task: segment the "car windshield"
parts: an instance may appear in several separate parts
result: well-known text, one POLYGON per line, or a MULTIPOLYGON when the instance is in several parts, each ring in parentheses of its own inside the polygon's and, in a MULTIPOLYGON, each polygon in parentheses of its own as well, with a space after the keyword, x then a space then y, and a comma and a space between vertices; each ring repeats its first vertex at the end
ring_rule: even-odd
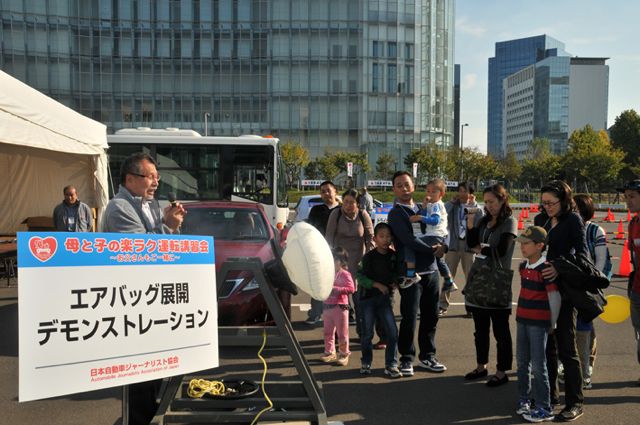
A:
POLYGON ((246 209, 199 208, 189 208, 182 225, 182 234, 206 235, 210 235, 217 239, 228 240, 268 240, 269 236, 267 225, 262 216, 259 212, 246 209))

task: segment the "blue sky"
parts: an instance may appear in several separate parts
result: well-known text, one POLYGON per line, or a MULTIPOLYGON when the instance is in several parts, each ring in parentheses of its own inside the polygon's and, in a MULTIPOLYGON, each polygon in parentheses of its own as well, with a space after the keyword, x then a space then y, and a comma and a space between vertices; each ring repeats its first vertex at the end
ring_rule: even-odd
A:
POLYGON ((640 112, 640 20, 640 3, 620 0, 539 0, 535 1, 515 0, 456 0, 455 62, 461 65, 461 123, 469 123, 464 132, 464 145, 477 148, 486 153, 487 105, 487 80, 488 58, 494 56, 495 42, 546 34, 564 43, 566 50, 575 56, 588 57, 609 57, 609 81, 608 126, 613 124, 616 117, 625 109, 634 109, 640 112))

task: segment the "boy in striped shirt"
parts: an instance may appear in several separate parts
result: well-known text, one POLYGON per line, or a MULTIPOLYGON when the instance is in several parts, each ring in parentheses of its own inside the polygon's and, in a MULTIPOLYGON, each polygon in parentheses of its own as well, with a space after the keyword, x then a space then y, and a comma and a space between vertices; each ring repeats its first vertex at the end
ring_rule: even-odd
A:
POLYGON ((517 354, 517 368, 519 399, 517 414, 522 414, 524 419, 530 422, 552 421, 554 417, 550 403, 550 388, 545 353, 548 334, 552 334, 560 310, 561 298, 556 284, 543 278, 541 272, 547 266, 546 258, 543 254, 546 247, 547 232, 542 227, 533 226, 526 229, 517 239, 520 244, 524 262, 520 264, 521 288, 516 312, 517 332, 516 350, 517 354), (536 408, 531 405, 531 399, 535 400, 536 408), (534 377, 532 389, 531 373, 534 377))

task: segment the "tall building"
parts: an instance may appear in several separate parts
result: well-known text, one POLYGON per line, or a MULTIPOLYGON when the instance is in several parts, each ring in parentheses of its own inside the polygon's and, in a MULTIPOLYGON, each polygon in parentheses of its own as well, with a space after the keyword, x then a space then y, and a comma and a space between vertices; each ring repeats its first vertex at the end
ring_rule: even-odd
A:
POLYGON ((495 44, 495 56, 489 59, 488 82, 488 113, 487 152, 496 157, 504 156, 502 135, 503 127, 502 113, 503 109, 503 80, 508 76, 547 57, 558 56, 569 56, 564 50, 564 44, 546 35, 541 35, 521 39, 499 42, 495 44))
POLYGON ((513 150, 519 160, 525 159, 533 138, 544 138, 549 140, 552 153, 561 154, 566 153, 568 139, 573 131, 582 128, 589 123, 595 130, 607 129, 608 90, 608 67, 605 62, 608 58, 592 58, 558 56, 548 57, 513 74, 504 79, 503 84, 504 99, 503 104, 503 151, 513 150))
POLYGON ((454 0, 56 0, 40 1, 0 0, 1 25, 0 68, 79 112, 106 124, 110 133, 121 128, 144 126, 189 128, 211 135, 269 134, 304 144, 314 157, 336 149, 368 153, 372 165, 381 152, 390 152, 400 160, 414 147, 431 142, 446 146, 453 142, 453 94, 454 0))
POLYGON ((460 76, 461 68, 460 64, 455 64, 454 69, 454 145, 457 149, 460 147, 460 76))

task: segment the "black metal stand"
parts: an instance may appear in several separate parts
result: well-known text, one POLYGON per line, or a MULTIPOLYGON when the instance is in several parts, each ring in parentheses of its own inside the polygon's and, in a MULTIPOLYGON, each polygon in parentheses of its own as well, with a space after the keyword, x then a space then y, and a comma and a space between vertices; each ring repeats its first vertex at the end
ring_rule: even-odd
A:
MULTIPOLYGON (((273 403, 273 410, 264 413, 259 421, 308 421, 315 425, 327 425, 327 417, 320 384, 316 382, 302 350, 295 336, 293 329, 275 290, 266 277, 262 263, 258 258, 232 258, 225 263, 217 275, 219 282, 231 271, 245 270, 253 272, 276 326, 267 328, 269 346, 285 346, 289 352, 301 381, 267 381, 265 385, 266 391, 273 403)), ((268 405, 260 390, 255 396, 235 400, 213 399, 190 399, 186 394, 190 376, 177 376, 169 379, 166 389, 163 393, 157 413, 151 424, 158 425, 181 423, 236 424, 247 424, 252 422, 258 412, 268 405)), ((219 331, 219 346, 259 346, 262 342, 262 328, 242 327, 221 327, 219 331)), ((212 379, 198 374, 197 378, 212 379)))

